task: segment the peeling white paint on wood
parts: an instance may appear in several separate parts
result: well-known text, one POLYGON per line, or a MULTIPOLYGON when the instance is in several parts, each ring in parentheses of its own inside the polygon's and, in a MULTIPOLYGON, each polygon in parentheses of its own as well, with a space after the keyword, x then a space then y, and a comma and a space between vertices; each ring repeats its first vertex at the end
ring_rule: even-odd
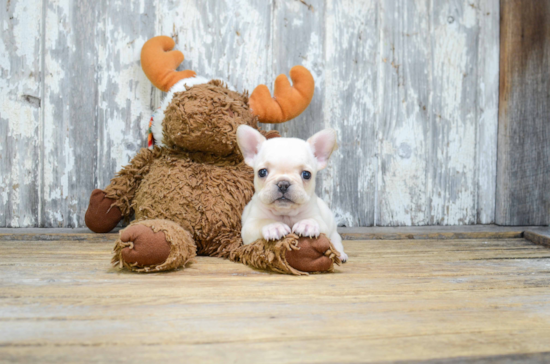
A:
POLYGON ((166 0, 98 1, 52 0, 38 4, 29 0, 3 1, 0 44, 0 130, 5 141, 0 144, 0 226, 81 227, 91 189, 104 187, 117 170, 146 144, 146 128, 152 111, 159 106, 162 94, 153 88, 141 70, 139 60, 141 45, 155 34, 171 35, 186 57, 181 69, 192 69, 204 77, 223 77, 239 90, 251 90, 260 83, 272 86, 275 77, 300 63, 311 70, 316 82, 315 96, 308 110, 296 119, 276 127, 285 135, 306 138, 326 126, 338 130, 341 146, 318 181, 318 192, 331 205, 340 224, 348 226, 494 223, 497 130, 499 14, 499 1, 353 0, 270 0, 184 1, 166 0))
POLYGON ((436 159, 430 164, 432 189, 428 194, 431 198, 431 213, 428 220, 429 224, 447 225, 451 222, 462 224, 472 224, 476 222, 475 200, 476 153, 477 69, 477 48, 478 26, 476 20, 478 10, 476 2, 463 1, 447 3, 434 2, 431 12, 431 56, 433 60, 431 119, 432 134, 430 136, 431 153, 436 159))
POLYGON ((208 78, 219 77, 226 80, 239 91, 247 89, 251 91, 258 84, 271 82, 271 77, 267 73, 268 65, 267 60, 270 53, 271 21, 271 11, 272 5, 269 1, 257 0, 206 2, 199 0, 187 0, 183 1, 160 1, 157 10, 158 34, 164 34, 172 36, 176 41, 178 48, 184 53, 185 59, 181 69, 192 69, 200 75, 208 78))
POLYGON ((35 226, 39 225, 39 198, 40 178, 39 174, 40 142, 41 94, 42 90, 41 79, 41 62, 43 51, 41 40, 42 16, 42 4, 28 1, 16 2, 3 2, 0 11, 0 133, 2 140, 0 144, 0 226, 13 227, 35 226))
POLYGON ((464 1, 442 2, 418 1, 385 1, 382 9, 381 44, 383 65, 381 75, 382 99, 379 124, 381 170, 378 174, 379 192, 379 225, 441 225, 487 223, 494 221, 494 196, 496 115, 489 115, 496 110, 495 98, 478 96, 478 91, 485 86, 494 95, 498 95, 498 63, 491 63, 491 51, 498 55, 498 45, 487 43, 487 36, 495 42, 498 37, 498 17, 489 13, 498 14, 498 2, 485 3, 482 10, 478 2, 464 1), (488 64, 480 69, 480 53, 488 64), (479 174, 478 167, 492 165, 479 174), (478 129, 482 131, 482 139, 478 139, 478 129), (492 180, 494 184, 487 186, 486 180, 492 180), (487 144, 489 137, 492 143, 487 144))
POLYGON ((97 26, 98 67, 97 76, 98 89, 97 114, 97 177, 94 183, 98 186, 106 186, 117 171, 133 157, 139 149, 146 146, 146 132, 151 115, 155 108, 152 97, 154 88, 141 69, 140 60, 141 48, 146 41, 155 35, 156 4, 152 1, 141 0, 130 2, 101 2, 101 14, 107 14, 97 26))
MULTIPOLYGON (((326 2, 326 14, 334 14, 334 16, 325 16, 325 56, 326 60, 324 71, 326 85, 322 102, 324 127, 331 127, 337 130, 339 138, 339 149, 333 156, 328 168, 322 174, 322 183, 319 189, 320 196, 331 204, 339 224, 349 226, 374 226, 376 206, 376 177, 378 169, 376 128, 377 122, 378 83, 379 37, 377 29, 379 18, 379 4, 374 1, 363 3, 350 0, 332 0, 326 2)), ((323 128, 312 120, 311 133, 323 128)))
POLYGON ((479 1, 477 19, 479 30, 478 50, 476 71, 477 75, 477 96, 478 100, 477 113, 477 126, 476 165, 477 173, 475 178, 477 185, 476 194, 477 198, 476 211, 477 215, 476 224, 487 224, 495 222, 495 209, 497 162, 497 144, 494 139, 497 134, 498 122, 499 54, 499 47, 500 41, 499 32, 500 0, 495 0, 479 1))
POLYGON ((95 186, 97 171, 95 153, 97 146, 97 119, 96 115, 98 88, 98 61, 96 27, 101 18, 99 2, 93 1, 79 2, 77 7, 72 0, 52 0, 45 3, 45 44, 43 116, 43 153, 41 225, 47 227, 82 226, 83 216, 89 198, 90 190, 95 186))
POLYGON ((380 99, 377 124, 378 150, 380 162, 377 177, 378 193, 376 225, 420 225, 429 223, 432 205, 430 201, 430 193, 434 180, 430 178, 430 168, 436 160, 429 141, 432 130, 432 70, 430 1, 395 1, 389 0, 381 2, 380 15, 380 37, 379 84, 378 95, 380 99))

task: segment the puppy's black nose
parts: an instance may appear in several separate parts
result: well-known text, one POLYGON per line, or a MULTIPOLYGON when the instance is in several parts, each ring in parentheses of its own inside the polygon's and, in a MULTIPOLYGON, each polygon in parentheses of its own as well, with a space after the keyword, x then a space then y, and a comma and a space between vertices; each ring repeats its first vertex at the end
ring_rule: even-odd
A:
POLYGON ((290 186, 290 182, 286 181, 281 181, 277 183, 278 188, 280 192, 284 194, 288 189, 290 186))

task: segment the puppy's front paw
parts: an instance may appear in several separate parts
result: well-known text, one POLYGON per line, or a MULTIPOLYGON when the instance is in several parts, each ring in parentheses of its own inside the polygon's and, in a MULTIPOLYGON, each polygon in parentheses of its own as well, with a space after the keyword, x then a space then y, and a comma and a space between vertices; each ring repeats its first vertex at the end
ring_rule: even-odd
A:
POLYGON ((348 255, 346 253, 340 252, 340 257, 339 257, 342 263, 346 263, 348 259, 348 255))
POLYGON ((306 219, 298 222, 293 226, 292 232, 298 235, 306 237, 318 237, 320 234, 320 229, 319 224, 316 220, 312 219, 306 219))
POLYGON ((265 240, 269 241, 270 240, 276 240, 280 239, 285 236, 291 232, 291 230, 289 226, 285 224, 277 222, 278 223, 274 223, 264 226, 262 229, 262 234, 265 240))

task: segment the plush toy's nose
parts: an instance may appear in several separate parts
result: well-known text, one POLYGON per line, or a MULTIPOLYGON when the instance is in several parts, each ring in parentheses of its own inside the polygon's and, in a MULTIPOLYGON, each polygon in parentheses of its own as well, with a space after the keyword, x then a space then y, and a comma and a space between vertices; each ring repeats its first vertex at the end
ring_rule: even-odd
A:
POLYGON ((290 182, 286 181, 281 181, 277 183, 278 188, 280 192, 284 194, 288 189, 290 186, 290 182))

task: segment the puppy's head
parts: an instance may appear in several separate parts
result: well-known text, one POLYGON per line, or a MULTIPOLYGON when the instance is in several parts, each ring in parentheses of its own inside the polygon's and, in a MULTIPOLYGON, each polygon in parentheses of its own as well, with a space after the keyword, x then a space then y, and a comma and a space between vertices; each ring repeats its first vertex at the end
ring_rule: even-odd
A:
POLYGON ((237 141, 243 155, 245 163, 254 169, 255 175, 254 181, 256 193, 263 204, 282 213, 292 210, 308 202, 315 193, 315 178, 318 171, 326 167, 330 155, 336 148, 336 132, 332 129, 326 129, 317 133, 306 141, 295 138, 275 138, 267 140, 256 130, 245 125, 240 125, 237 131, 237 141))

